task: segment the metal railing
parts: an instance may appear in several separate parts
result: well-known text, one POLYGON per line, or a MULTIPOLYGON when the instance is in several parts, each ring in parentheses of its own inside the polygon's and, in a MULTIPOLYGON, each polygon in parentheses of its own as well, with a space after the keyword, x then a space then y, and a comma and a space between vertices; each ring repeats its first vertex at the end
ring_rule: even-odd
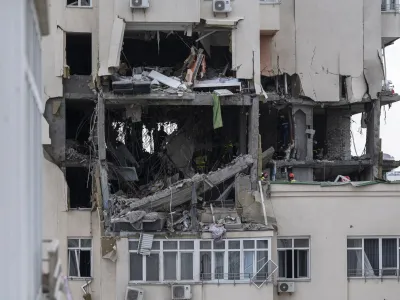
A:
POLYGON ((353 269, 347 270, 347 275, 348 279, 356 278, 371 279, 377 279, 394 278, 398 280, 400 283, 400 270, 396 268, 385 268, 383 269, 353 269))
POLYGON ((381 7, 381 11, 384 12, 394 12, 399 13, 400 11, 400 4, 398 3, 392 3, 386 4, 388 3, 382 3, 381 7))
POLYGON ((234 283, 232 284, 241 283, 247 283, 252 284, 250 283, 265 282, 271 282, 274 278, 274 273, 267 273, 258 273, 257 275, 252 273, 200 273, 200 281, 203 283, 234 283))

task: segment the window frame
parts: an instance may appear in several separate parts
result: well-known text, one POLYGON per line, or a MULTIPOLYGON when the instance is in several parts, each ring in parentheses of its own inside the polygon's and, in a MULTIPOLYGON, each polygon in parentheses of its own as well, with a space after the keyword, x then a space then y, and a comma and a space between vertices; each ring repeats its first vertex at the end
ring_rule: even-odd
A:
MULTIPOLYGON (((362 268, 361 271, 361 276, 349 276, 349 271, 347 261, 346 264, 347 277, 350 281, 350 279, 365 279, 369 278, 374 279, 378 278, 382 279, 393 278, 398 279, 400 276, 400 236, 347 236, 346 243, 346 257, 348 257, 348 250, 362 250, 361 261, 362 268), (369 276, 366 275, 365 260, 365 245, 364 241, 367 239, 378 239, 378 248, 379 254, 378 252, 379 262, 379 275, 369 276), (383 268, 383 245, 381 241, 385 239, 396 239, 396 244, 397 266, 396 268, 383 268), (361 247, 348 247, 348 240, 361 240, 361 247), (395 270, 397 275, 383 275, 384 270, 395 270)), ((375 269, 371 270, 374 271, 375 269)))
MULTIPOLYGON (((287 254, 287 250, 291 250, 292 252, 292 274, 295 274, 295 263, 294 265, 295 250, 308 250, 307 255, 308 255, 307 268, 307 277, 292 278, 284 277, 280 277, 279 271, 279 267, 278 270, 278 275, 277 277, 279 281, 310 281, 311 279, 311 237, 309 236, 290 236, 288 237, 284 236, 281 236, 277 237, 277 262, 278 268, 280 264, 279 259, 279 252, 284 252, 286 258, 287 254), (296 240, 301 240, 303 239, 307 239, 308 241, 308 247, 295 247, 294 242, 296 240), (287 247, 283 248, 278 246, 278 240, 291 240, 291 247, 287 247)), ((296 262, 299 263, 299 261, 296 262)))
POLYGON ((67 4, 69 2, 66 0, 66 6, 68 8, 93 8, 93 0, 87 0, 91 3, 87 6, 82 6, 82 0, 76 0, 78 3, 78 5, 75 5, 67 4))
MULTIPOLYGON (((267 237, 263 238, 241 238, 223 239, 224 247, 220 249, 214 248, 214 241, 211 239, 154 239, 153 242, 160 242, 160 250, 153 250, 149 253, 159 253, 159 281, 146 281, 146 256, 142 256, 142 280, 132 280, 129 275, 129 283, 134 284, 140 283, 143 284, 148 284, 183 283, 193 283, 197 282, 218 283, 249 283, 250 278, 244 277, 244 251, 254 251, 253 266, 253 270, 252 277, 257 273, 257 263, 257 251, 267 251, 268 255, 266 262, 271 261, 271 237, 267 237), (177 280, 164 280, 164 253, 168 252, 178 252, 177 257, 176 276, 177 280), (193 280, 181 280, 181 253, 193 253, 193 280), (237 280, 235 275, 233 279, 228 279, 229 261, 229 252, 240 252, 240 258, 239 277, 237 280), (200 273, 201 253, 203 252, 211 252, 211 279, 202 279, 200 273), (224 260, 224 272, 222 278, 216 278, 215 269, 215 253, 224 252, 223 262, 224 260), (180 241, 191 241, 195 244, 193 249, 180 249, 180 241), (164 249, 164 242, 174 242, 174 241, 178 242, 178 249, 164 249), (251 249, 244 249, 243 242, 249 240, 254 241, 254 247, 251 249), (229 249, 229 241, 239 241, 240 243, 238 249, 229 249), (261 241, 267 241, 269 247, 265 248, 257 248, 257 241, 261 241), (211 247, 207 249, 201 249, 200 244, 202 242, 211 242, 211 247)), ((130 265, 130 254, 137 253, 137 249, 129 249, 129 242, 138 242, 138 239, 129 239, 128 242, 129 267, 130 265)))
MULTIPOLYGON (((69 280, 84 280, 93 279, 93 237, 68 237, 67 240, 67 258, 68 262, 67 266, 68 268, 67 272, 68 276, 67 276, 69 280), (77 276, 71 276, 70 273, 70 265, 71 261, 70 256, 70 250, 75 250, 82 251, 80 250, 86 251, 90 251, 90 275, 89 277, 77 276), (68 241, 70 240, 76 240, 80 241, 78 247, 72 247, 68 246, 68 241), (91 246, 89 247, 82 247, 81 244, 81 240, 90 240, 91 242, 91 246)), ((78 270, 80 274, 80 272, 79 267, 78 265, 78 270)))

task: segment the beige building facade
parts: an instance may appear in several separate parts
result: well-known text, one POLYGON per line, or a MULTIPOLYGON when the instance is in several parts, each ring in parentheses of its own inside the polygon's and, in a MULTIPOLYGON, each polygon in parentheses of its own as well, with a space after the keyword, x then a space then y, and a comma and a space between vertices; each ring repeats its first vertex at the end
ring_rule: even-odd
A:
POLYGON ((398 101, 398 95, 382 86, 386 79, 384 49, 400 36, 398 3, 363 0, 352 1, 198 0, 143 0, 138 8, 134 0, 49 0, 49 35, 42 38, 45 106, 44 142, 43 181, 43 238, 60 240, 59 255, 68 280, 68 290, 74 299, 115 299, 119 300, 252 298, 256 299, 338 299, 355 300, 396 299, 400 291, 400 229, 395 220, 399 212, 400 185, 375 182, 400 163, 381 159, 379 122, 381 106, 398 101), (365 155, 351 157, 351 115, 364 112, 367 138, 365 155), (289 185, 287 174, 294 172, 298 181, 289 185), (336 179, 338 175, 347 175, 351 182, 336 179), (172 293, 176 286, 184 290, 183 295, 172 293), (147 238, 151 239, 151 249, 143 249, 147 238), (224 234, 215 237, 213 229, 224 234))

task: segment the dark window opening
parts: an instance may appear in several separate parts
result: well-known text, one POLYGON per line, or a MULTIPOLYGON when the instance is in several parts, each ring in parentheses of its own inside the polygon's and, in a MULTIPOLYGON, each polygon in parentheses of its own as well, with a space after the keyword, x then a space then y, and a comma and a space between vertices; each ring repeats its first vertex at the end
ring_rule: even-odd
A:
POLYGON ((75 151, 81 154, 88 155, 90 154, 89 145, 90 132, 90 128, 95 125, 90 123, 93 122, 93 116, 95 104, 91 101, 65 100, 65 111, 66 117, 65 121, 66 131, 66 158, 71 160, 70 154, 75 151))
POLYGON ((313 118, 313 127, 315 130, 314 138, 313 143, 313 158, 315 159, 319 159, 319 160, 323 159, 326 152, 326 114, 325 110, 316 110, 315 108, 313 118))
POLYGON ((339 92, 340 98, 347 98, 347 88, 346 79, 349 77, 347 76, 343 76, 339 75, 339 92))
POLYGON ((74 33, 66 32, 66 62, 70 69, 70 75, 91 75, 92 71, 92 42, 91 33, 74 33))
POLYGON ((66 179, 69 189, 69 208, 91 208, 91 193, 92 185, 91 178, 87 169, 83 167, 67 167, 65 173, 66 171, 66 179))

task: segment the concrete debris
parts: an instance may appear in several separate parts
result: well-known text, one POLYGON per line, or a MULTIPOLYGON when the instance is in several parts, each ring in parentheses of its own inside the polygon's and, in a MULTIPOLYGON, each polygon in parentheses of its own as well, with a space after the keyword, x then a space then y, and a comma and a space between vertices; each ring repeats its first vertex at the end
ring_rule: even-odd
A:
POLYGON ((124 180, 128 182, 138 181, 139 179, 135 167, 120 167, 116 169, 116 170, 119 176, 121 176, 123 179, 124 180))
POLYGON ((213 241, 218 241, 222 240, 223 237, 226 232, 226 230, 223 224, 211 224, 209 227, 208 231, 210 231, 213 239, 215 240, 213 241))
POLYGON ((166 145, 167 155, 179 171, 180 171, 187 177, 191 177, 195 174, 191 166, 192 159, 195 148, 194 140, 190 138, 190 133, 184 132, 176 132, 178 133, 169 135, 166 139, 166 145))
POLYGON ((272 146, 262 153, 262 168, 263 170, 270 161, 271 161, 273 156, 275 152, 275 150, 272 146))
POLYGON ((176 183, 168 188, 149 196, 138 200, 132 198, 130 206, 132 210, 137 209, 144 210, 148 209, 169 211, 171 207, 175 207, 191 200, 192 196, 192 185, 194 184, 198 187, 200 187, 200 183, 207 183, 201 185, 201 191, 205 192, 239 173, 245 170, 252 165, 253 161, 252 157, 249 155, 245 155, 236 158, 232 163, 221 169, 207 174, 195 174, 192 178, 183 180, 176 183))
POLYGON ((185 85, 180 82, 180 81, 166 76, 154 70, 150 72, 148 76, 149 77, 154 80, 156 80, 161 83, 175 89, 180 89, 185 90, 187 89, 185 85))

